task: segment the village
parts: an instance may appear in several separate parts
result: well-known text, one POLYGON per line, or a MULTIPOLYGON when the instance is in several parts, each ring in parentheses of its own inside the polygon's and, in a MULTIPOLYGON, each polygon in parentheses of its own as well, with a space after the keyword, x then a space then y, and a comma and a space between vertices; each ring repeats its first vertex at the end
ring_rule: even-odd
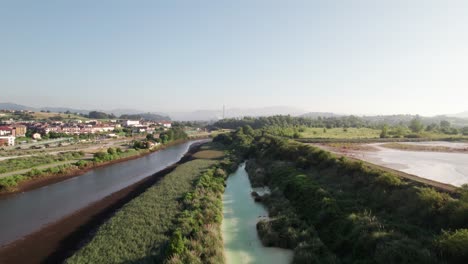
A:
MULTIPOLYGON (((17 148, 15 149, 33 148, 37 148, 37 144, 45 148, 44 144, 39 144, 49 140, 54 141, 61 138, 82 140, 100 138, 98 139, 111 138, 117 139, 132 136, 151 134, 155 138, 159 138, 159 133, 172 127, 172 122, 167 120, 154 121, 146 120, 112 119, 103 119, 105 120, 82 118, 76 118, 65 120, 53 120, 49 119, 43 120, 17 120, 11 118, 6 120, 5 119, 0 122, 0 146, 6 149, 17 148)), ((27 115, 32 116, 35 112, 27 111, 0 110, 0 116, 4 116, 7 114, 17 114, 14 116, 22 116, 27 115)))

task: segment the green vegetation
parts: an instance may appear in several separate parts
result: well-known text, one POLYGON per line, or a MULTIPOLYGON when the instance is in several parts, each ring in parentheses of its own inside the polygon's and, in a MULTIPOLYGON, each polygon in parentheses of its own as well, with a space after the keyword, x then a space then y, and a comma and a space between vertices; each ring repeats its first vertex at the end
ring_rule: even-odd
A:
POLYGON ((180 211, 180 199, 188 192, 193 189, 193 181, 216 162, 209 160, 194 160, 178 166, 175 170, 164 177, 155 185, 120 209, 112 218, 100 227, 91 241, 65 263, 101 263, 160 262, 164 261, 170 234, 174 227, 174 220, 180 211))
POLYGON ((348 128, 345 130, 342 128, 334 128, 323 130, 323 128, 304 128, 304 132, 300 133, 300 137, 307 138, 339 138, 343 139, 354 138, 380 138, 381 130, 369 128, 348 128))
POLYGON ((0 173, 5 173, 14 171, 18 170, 27 169, 41 165, 70 160, 78 159, 83 157, 84 153, 82 152, 66 152, 64 153, 60 153, 56 155, 40 155, 27 157, 23 157, 11 159, 0 161, 0 173))
POLYGON ((164 176, 160 181, 120 209, 115 215, 99 228, 93 239, 73 256, 66 261, 66 263, 212 263, 224 263, 222 239, 220 229, 222 217, 222 197, 227 170, 235 166, 229 159, 220 160, 223 151, 215 144, 204 144, 202 152, 194 155, 201 158, 189 161, 178 166, 170 173, 164 176))
POLYGON ((468 188, 462 188, 453 194, 442 192, 430 187, 366 165, 361 162, 351 161, 345 158, 338 158, 326 151, 310 146, 267 135, 262 136, 260 131, 251 131, 243 127, 230 135, 218 136, 214 141, 228 144, 237 155, 257 161, 250 161, 248 168, 253 185, 269 186, 273 193, 260 199, 268 206, 272 221, 260 222, 257 227, 263 242, 267 245, 295 249, 294 263, 467 263, 468 195, 468 188))
POLYGON ((24 164, 29 164, 44 165, 56 162, 78 159, 78 162, 41 169, 35 168, 23 174, 19 174, 0 178, 0 191, 3 192, 14 191, 16 186, 20 183, 29 180, 41 177, 48 177, 76 173, 83 169, 92 167, 98 164, 111 161, 134 156, 143 154, 148 152, 148 150, 139 150, 131 149, 123 151, 119 148, 114 148, 110 147, 105 153, 104 151, 95 153, 92 160, 81 159, 85 153, 79 152, 69 152, 56 155, 46 155, 34 156, 23 158, 19 158, 12 161, 12 159, 3 161, 3 162, 7 162, 10 167, 14 165, 18 168, 32 168, 24 164))
POLYGON ((63 164, 65 165, 60 165, 44 169, 33 169, 23 174, 9 176, 0 178, 0 192, 5 192, 12 191, 21 182, 36 178, 43 177, 62 175, 73 172, 79 169, 79 167, 75 165, 71 164, 63 164))
POLYGON ((134 141, 134 146, 132 146, 136 149, 146 149, 151 148, 153 142, 154 143, 160 143, 165 144, 178 140, 183 140, 188 139, 188 136, 183 129, 184 128, 178 127, 174 127, 172 128, 162 132, 159 134, 159 138, 155 138, 153 134, 148 134, 144 140, 134 141))
MULTIPOLYGON (((337 139, 362 139, 385 138, 423 138, 438 139, 450 137, 462 138, 466 131, 459 125, 456 127, 446 120, 438 118, 424 118, 417 116, 387 116, 365 117, 349 116, 319 117, 315 118, 305 117, 277 116, 259 117, 257 118, 247 117, 240 119, 224 119, 217 122, 213 125, 214 128, 233 129, 237 129, 240 127, 249 126, 255 129, 261 129, 266 133, 278 136, 292 138, 337 139)), ((455 119, 458 123, 467 121, 455 119)))
MULTIPOLYGON (((149 149, 149 142, 156 142, 160 140, 153 137, 148 137, 144 141, 134 141, 134 149, 123 151, 119 148, 110 147, 106 151, 102 151, 95 153, 92 160, 79 160, 73 164, 62 165, 45 169, 34 169, 26 173, 0 178, 0 192, 5 192, 14 191, 16 186, 20 183, 29 180, 40 177, 45 177, 76 173, 83 169, 89 168, 98 164, 144 154, 159 149, 159 147, 149 149)), ((0 161, 0 173, 5 172, 30 168, 35 166, 49 164, 56 162, 83 158, 84 152, 68 152, 55 155, 41 155, 0 161)), ((164 132, 165 143, 169 143, 178 140, 188 138, 183 129, 175 127, 164 132)))
POLYGON ((160 134, 160 139, 163 144, 173 141, 182 139, 186 139, 189 137, 188 136, 181 127, 175 127, 161 133, 160 134))
POLYGON ((120 116, 120 119, 138 120, 155 121, 160 121, 169 120, 171 119, 167 116, 164 116, 156 114, 150 113, 142 113, 140 114, 124 114, 120 116))
POLYGON ((113 119, 118 118, 113 114, 109 114, 102 112, 96 111, 92 111, 85 117, 92 119, 113 119))
POLYGON ((136 152, 138 151, 132 150, 122 151, 121 148, 115 148, 109 147, 106 152, 102 151, 95 153, 93 157, 93 161, 98 163, 101 162, 111 161, 131 156, 138 154, 141 154, 141 152, 136 152))
POLYGON ((194 158, 203 159, 218 159, 224 156, 224 154, 222 151, 216 150, 203 150, 198 152, 193 155, 194 158))
POLYGON ((170 264, 183 263, 214 263, 212 264, 224 263, 223 242, 220 227, 223 215, 222 208, 222 195, 224 192, 224 184, 226 177, 225 171, 219 168, 213 168, 204 173, 198 180, 193 191, 186 193, 182 201, 182 205, 183 211, 177 216, 176 229, 171 237, 167 253, 168 258, 166 263, 170 264))

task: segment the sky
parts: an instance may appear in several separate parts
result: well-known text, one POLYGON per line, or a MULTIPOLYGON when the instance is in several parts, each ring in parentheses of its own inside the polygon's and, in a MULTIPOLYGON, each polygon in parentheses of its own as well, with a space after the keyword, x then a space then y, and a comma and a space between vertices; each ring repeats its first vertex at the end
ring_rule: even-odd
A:
POLYGON ((186 111, 202 109, 221 109, 223 104, 227 107, 252 108, 272 106, 291 106, 305 110, 357 114, 391 114, 396 113, 430 115, 462 112, 468 109, 468 1, 410 0, 337 0, 309 1, 242 0, 160 1, 82 0, 78 1, 58 0, 5 1, 0 1, 0 102, 13 102, 38 107, 47 106, 108 109, 119 108, 134 108, 149 111, 186 111))

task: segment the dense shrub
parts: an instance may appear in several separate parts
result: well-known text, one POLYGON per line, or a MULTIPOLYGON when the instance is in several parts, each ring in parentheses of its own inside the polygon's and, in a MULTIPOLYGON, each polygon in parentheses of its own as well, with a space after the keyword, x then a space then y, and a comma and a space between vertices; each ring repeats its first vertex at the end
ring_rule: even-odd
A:
POLYGON ((222 219, 222 195, 224 191, 224 185, 226 174, 221 168, 214 168, 207 171, 197 180, 194 190, 185 194, 182 205, 184 210, 180 213, 176 220, 176 230, 171 237, 169 249, 167 252, 167 263, 224 263, 223 244, 221 235, 220 226, 222 219))
POLYGON ((438 243, 439 248, 441 252, 441 255, 446 257, 452 263, 468 263, 468 229, 459 229, 452 232, 443 232, 439 238, 438 243))
MULTIPOLYGON (((266 203, 272 216, 276 215, 273 221, 259 223, 258 228, 263 241, 268 245, 282 246, 295 249, 294 263, 320 263, 323 255, 307 252, 303 248, 311 249, 311 240, 302 241, 299 237, 285 231, 294 229, 295 222, 282 219, 298 219, 292 214, 284 214, 285 208, 292 207, 306 226, 316 230, 315 241, 323 242, 324 248, 332 253, 325 256, 335 256, 343 263, 432 263, 465 260, 463 251, 454 249, 465 243, 463 232, 445 234, 439 239, 435 239, 443 230, 466 229, 468 225, 468 191, 460 189, 458 194, 448 194, 416 182, 401 178, 389 172, 370 167, 362 162, 353 161, 343 158, 338 159, 332 154, 314 147, 267 135, 254 137, 248 150, 244 156, 258 161, 256 166, 247 166, 249 175, 253 175, 253 183, 268 185, 270 189, 279 191, 289 203, 266 203), (435 247, 440 249, 440 254, 435 251, 435 247), (275 223, 282 223, 280 228, 275 223)), ((232 133, 232 148, 238 148, 236 133, 232 133)))

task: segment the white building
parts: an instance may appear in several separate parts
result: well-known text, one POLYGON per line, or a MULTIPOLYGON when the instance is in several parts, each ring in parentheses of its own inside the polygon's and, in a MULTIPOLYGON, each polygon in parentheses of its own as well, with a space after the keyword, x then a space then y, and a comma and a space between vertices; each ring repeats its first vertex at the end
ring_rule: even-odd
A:
POLYGON ((0 136, 0 145, 14 146, 15 144, 15 137, 13 136, 0 136))
POLYGON ((166 128, 171 128, 172 125, 171 122, 165 121, 163 121, 158 124, 161 125, 166 128))
POLYGON ((124 126, 129 127, 136 126, 140 125, 140 121, 136 120, 125 120, 123 123, 124 126))

